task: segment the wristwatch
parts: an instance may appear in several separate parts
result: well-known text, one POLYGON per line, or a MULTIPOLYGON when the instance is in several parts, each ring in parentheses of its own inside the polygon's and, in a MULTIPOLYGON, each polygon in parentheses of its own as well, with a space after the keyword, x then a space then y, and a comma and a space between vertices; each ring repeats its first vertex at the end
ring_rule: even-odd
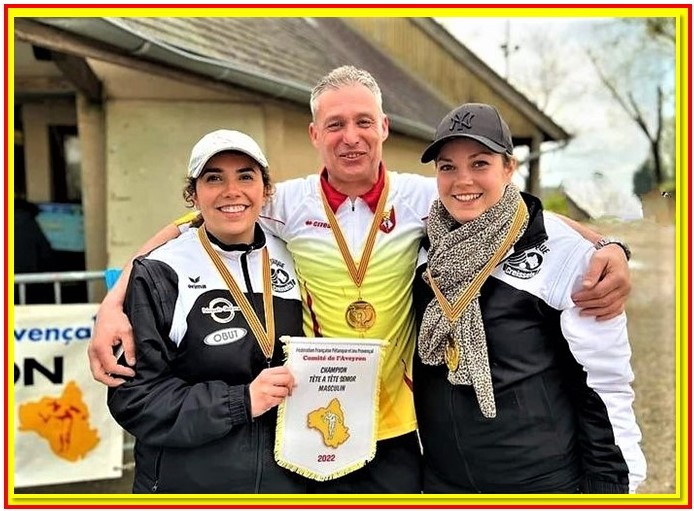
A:
POLYGON ((617 245, 624 251, 627 261, 630 261, 632 253, 630 248, 627 243, 621 240, 614 238, 607 237, 603 237, 594 244, 594 249, 598 250, 608 245, 613 244, 617 245))

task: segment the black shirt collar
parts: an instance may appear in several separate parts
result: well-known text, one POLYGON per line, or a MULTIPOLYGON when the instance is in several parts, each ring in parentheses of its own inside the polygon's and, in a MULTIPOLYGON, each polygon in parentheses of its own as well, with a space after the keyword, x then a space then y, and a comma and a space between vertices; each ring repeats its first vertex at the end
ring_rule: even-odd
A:
MULTIPOLYGON (((210 242, 216 245, 224 251, 229 252, 235 251, 248 252, 262 248, 266 243, 266 237, 264 232, 256 222, 254 233, 254 239, 252 243, 248 244, 244 243, 234 244, 226 244, 217 239, 213 234, 206 230, 210 242)), ((204 228, 204 224, 203 226, 200 228, 204 228)))

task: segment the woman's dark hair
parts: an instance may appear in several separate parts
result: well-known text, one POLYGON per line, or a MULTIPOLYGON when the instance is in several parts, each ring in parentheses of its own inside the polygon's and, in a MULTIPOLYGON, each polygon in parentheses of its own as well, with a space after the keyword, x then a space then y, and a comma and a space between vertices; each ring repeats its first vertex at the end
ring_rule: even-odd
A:
MULTIPOLYGON (((187 207, 192 209, 194 206, 194 200, 196 183, 198 178, 186 177, 183 192, 183 197, 187 207)), ((269 169, 261 166, 261 165, 254 161, 255 166, 260 169, 266 196, 271 196, 274 192, 274 187, 269 173, 269 169)), ((216 154, 223 154, 227 153, 232 154, 239 154, 244 155, 246 154, 236 151, 224 151, 216 154)), ((193 221, 193 226, 196 227, 203 223, 202 222, 202 218, 198 217, 194 223, 193 221)))

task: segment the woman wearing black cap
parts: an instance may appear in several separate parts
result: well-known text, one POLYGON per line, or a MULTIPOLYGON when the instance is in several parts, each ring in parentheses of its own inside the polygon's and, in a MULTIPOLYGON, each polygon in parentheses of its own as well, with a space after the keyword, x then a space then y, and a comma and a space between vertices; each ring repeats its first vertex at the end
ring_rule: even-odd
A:
POLYGON ((109 389, 108 405, 115 420, 136 438, 134 493, 306 493, 305 479, 276 465, 273 456, 277 407, 291 391, 295 381, 283 362, 280 335, 302 335, 301 299, 291 258, 281 241, 266 235, 257 223, 261 207, 272 191, 266 158, 254 140, 238 131, 220 130, 205 135, 192 149, 184 198, 199 211, 203 222, 146 255, 135 260, 127 289, 124 309, 132 325, 137 354, 134 377, 119 387, 109 389), (275 280, 281 274, 281 286, 275 280))
POLYGON ((414 378, 415 403, 425 462, 424 493, 632 493, 645 477, 646 465, 639 443, 641 436, 632 407, 630 353, 625 314, 604 322, 581 316, 571 298, 595 248, 553 215, 543 212, 540 200, 522 192, 510 181, 516 167, 510 130, 495 108, 484 104, 464 104, 443 118, 433 142, 422 155, 422 162, 435 161, 439 200, 434 202, 428 218, 428 264, 419 268, 415 284, 415 302, 420 328, 414 378))

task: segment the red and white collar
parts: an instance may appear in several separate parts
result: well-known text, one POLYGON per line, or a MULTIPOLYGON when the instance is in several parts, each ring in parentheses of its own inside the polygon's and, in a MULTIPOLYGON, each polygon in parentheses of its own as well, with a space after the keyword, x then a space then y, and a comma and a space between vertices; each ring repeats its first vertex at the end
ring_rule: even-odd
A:
MULTIPOLYGON (((329 183, 327 170, 325 167, 321 172, 320 179, 320 183, 329 205, 333 212, 335 213, 339 207, 348 197, 348 196, 337 190, 329 183)), ((385 176, 386 168, 382 161, 379 166, 379 176, 377 181, 371 189, 359 197, 364 200, 372 212, 375 212, 382 192, 383 192, 385 181, 385 176)))

